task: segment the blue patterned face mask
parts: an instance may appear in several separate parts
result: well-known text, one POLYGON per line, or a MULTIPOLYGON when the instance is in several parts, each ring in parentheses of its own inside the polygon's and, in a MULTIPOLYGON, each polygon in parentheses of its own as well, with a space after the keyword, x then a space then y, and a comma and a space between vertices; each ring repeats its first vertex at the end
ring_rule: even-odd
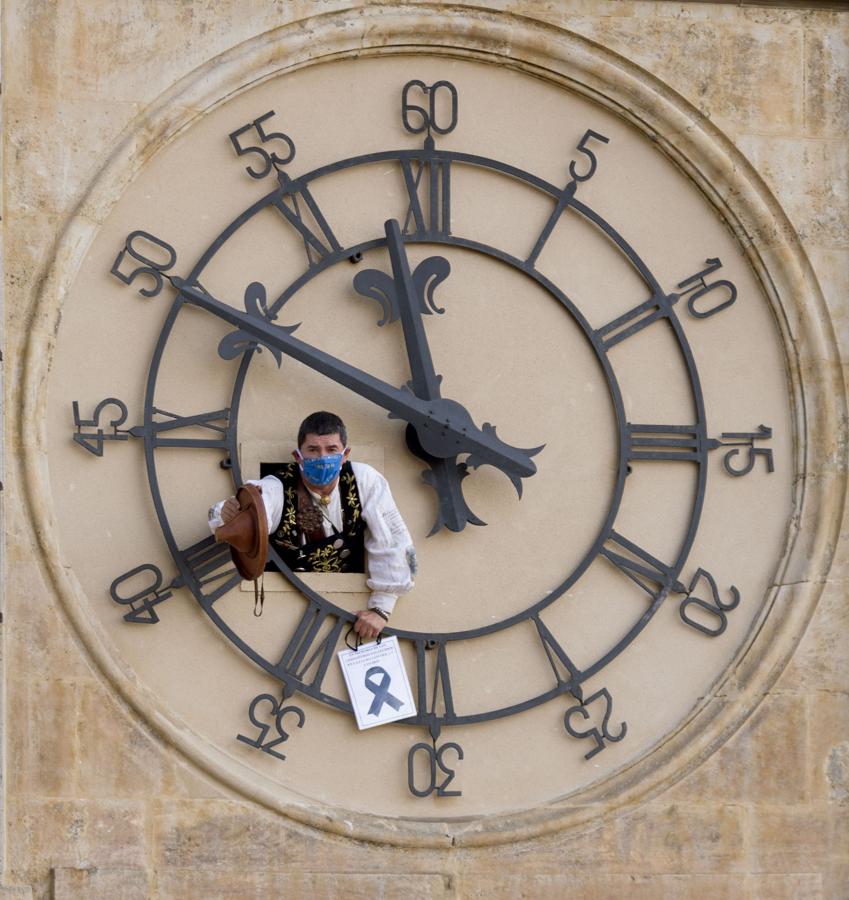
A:
POLYGON ((298 455, 301 461, 300 465, 304 480, 310 484, 319 487, 323 487, 332 483, 340 474, 344 453, 340 453, 313 458, 304 458, 298 450, 298 455))

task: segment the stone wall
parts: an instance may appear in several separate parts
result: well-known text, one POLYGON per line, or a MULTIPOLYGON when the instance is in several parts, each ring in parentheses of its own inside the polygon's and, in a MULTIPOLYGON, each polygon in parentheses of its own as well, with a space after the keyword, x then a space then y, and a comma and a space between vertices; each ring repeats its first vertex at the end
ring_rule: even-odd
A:
MULTIPOLYGON (((849 542, 845 523, 820 600, 790 662, 748 721, 694 772, 649 799, 591 826, 494 848, 400 848, 336 837, 255 806, 214 782, 159 739, 116 695, 81 645, 41 566, 22 473, 26 453, 20 411, 26 402, 27 336, 40 327, 35 302, 62 231, 111 147, 139 114, 182 77, 218 54, 282 24, 363 4, 343 2, 226 2, 7 0, 3 10, 4 120, 6 469, 3 495, 5 527, 4 692, 4 897, 303 897, 595 897, 849 898, 849 542)), ((584 36, 645 69, 700 110, 749 158, 786 212, 825 297, 829 315, 819 325, 839 348, 839 357, 807 361, 825 385, 846 382, 849 332, 849 13, 725 4, 599 0, 488 2, 468 6, 470 20, 483 9, 520 15, 584 36)), ((846 472, 846 422, 830 453, 834 473, 846 472)), ((825 399, 845 414, 844 398, 831 387, 825 399)), ((441 4, 409 4, 430 16, 441 4)))

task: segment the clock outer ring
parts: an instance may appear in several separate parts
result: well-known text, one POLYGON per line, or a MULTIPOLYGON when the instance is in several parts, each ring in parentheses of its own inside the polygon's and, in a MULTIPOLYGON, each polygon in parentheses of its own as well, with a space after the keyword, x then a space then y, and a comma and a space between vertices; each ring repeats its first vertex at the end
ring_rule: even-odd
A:
MULTIPOLYGON (((599 556, 601 547, 610 537, 624 492, 628 466, 623 447, 627 424, 621 392, 610 360, 582 313, 556 285, 531 266, 499 249, 455 235, 439 238, 429 235, 408 243, 445 244, 479 252, 512 266, 538 283, 571 315, 589 342, 604 373, 617 421, 619 447, 616 482, 606 518, 592 546, 558 587, 524 610, 490 625, 458 632, 425 634, 397 629, 386 629, 403 640, 450 642, 475 639, 530 620, 565 594, 599 556)), ((350 713, 350 704, 324 692, 255 652, 216 612, 195 583, 178 552, 178 544, 169 526, 159 490, 151 428, 156 380, 162 353, 183 302, 176 298, 153 353, 145 399, 145 456, 151 493, 163 533, 181 577, 211 621, 245 656, 288 687, 334 708, 350 713)), ((466 725, 512 715, 572 692, 612 661, 645 629, 668 595, 665 589, 652 598, 652 602, 605 654, 567 681, 557 678, 555 686, 523 701, 483 713, 454 714, 436 717, 437 726, 466 725)), ((594 210, 577 200, 572 204, 584 219, 602 230, 637 272, 653 296, 663 296, 662 288, 631 245, 594 210)), ((309 185, 324 175, 391 160, 418 160, 430 153, 415 149, 386 151, 340 160, 293 179, 293 186, 309 185)), ((366 241, 336 251, 298 276, 269 308, 276 314, 294 294, 322 272, 355 254, 386 245, 385 237, 366 241)), ((437 151, 437 157, 498 171, 545 192, 555 203, 562 189, 527 172, 501 162, 473 154, 437 151)), ((676 581, 686 561, 698 528, 707 477, 707 454, 703 451, 693 460, 698 466, 695 494, 687 530, 671 569, 670 582, 676 581)), ((280 190, 274 190, 247 208, 215 238, 188 275, 189 284, 199 279, 206 265, 238 230, 272 202, 280 190)), ((674 309, 669 307, 667 318, 676 338, 688 373, 698 433, 706 435, 704 402, 692 352, 674 309)), ((352 624, 353 616, 315 592, 282 563, 272 546, 268 554, 291 584, 312 603, 352 624)), ((246 352, 238 369, 231 398, 231 423, 237 423, 239 400, 254 352, 246 352)), ((242 482, 238 463, 236 425, 231 424, 231 456, 235 488, 242 482)), ((408 725, 433 725, 435 716, 421 709, 415 719, 405 720, 408 725)), ((237 577, 221 585, 221 590, 236 586, 237 577)))
POLYGON ((163 94, 141 115, 98 172, 58 241, 54 261, 41 285, 34 314, 44 327, 30 329, 16 415, 24 442, 22 495, 34 533, 44 571, 80 639, 105 679, 151 728, 212 777, 240 793, 303 824, 351 838, 410 847, 486 846, 591 827, 622 808, 651 798, 705 761, 749 716, 785 668, 813 613, 826 581, 839 532, 847 489, 847 472, 832 465, 831 443, 845 433, 846 393, 835 369, 826 373, 821 361, 839 358, 832 317, 793 225, 750 163, 711 122, 673 90, 621 56, 564 29, 505 12, 476 14, 463 9, 424 3, 414 9, 365 7, 358 12, 363 27, 352 32, 344 13, 331 13, 262 34, 204 63, 163 94), (49 481, 45 412, 50 363, 66 294, 100 225, 140 165, 136 150, 143 142, 148 156, 171 141, 202 110, 210 110, 224 97, 290 70, 335 58, 419 52, 480 61, 499 61, 597 102, 637 127, 696 184, 725 221, 746 255, 774 313, 785 351, 796 438, 794 461, 794 513, 783 554, 750 636, 691 715, 631 765, 581 789, 571 802, 468 822, 405 821, 332 808, 323 811, 282 796, 275 785, 258 782, 255 775, 164 714, 155 695, 140 684, 91 610, 92 602, 62 560, 49 481), (733 683, 734 704, 722 701, 724 687, 733 683), (769 236, 769 253, 763 253, 756 236, 769 236), (819 402, 826 386, 832 403, 819 402))

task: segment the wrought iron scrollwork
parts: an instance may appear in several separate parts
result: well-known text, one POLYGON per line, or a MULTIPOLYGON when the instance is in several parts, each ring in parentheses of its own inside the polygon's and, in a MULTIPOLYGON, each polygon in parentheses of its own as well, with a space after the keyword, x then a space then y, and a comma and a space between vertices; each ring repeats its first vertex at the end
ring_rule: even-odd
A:
MULTIPOLYGON (((247 352, 258 350, 261 345, 270 352, 279 367, 282 361, 282 354, 280 349, 270 344, 259 341, 256 336, 248 334, 244 329, 238 329, 225 336, 219 343, 218 352, 223 359, 234 359, 247 352)), ((245 289, 244 303, 247 313, 251 316, 269 323, 273 322, 276 317, 275 313, 268 306, 265 286, 258 282, 253 282, 245 289)), ((287 333, 291 334, 297 329, 298 325, 288 327, 278 326, 287 333)))
MULTIPOLYGON (((399 311, 396 282, 389 274, 374 269, 360 271, 353 279, 353 287, 360 295, 374 300, 380 305, 383 315, 377 324, 381 327, 389 322, 396 322, 399 317, 399 311)), ((446 279, 450 273, 450 264, 444 257, 432 256, 422 261, 411 274, 418 308, 424 314, 444 314, 445 309, 438 307, 433 297, 436 287, 446 279)))

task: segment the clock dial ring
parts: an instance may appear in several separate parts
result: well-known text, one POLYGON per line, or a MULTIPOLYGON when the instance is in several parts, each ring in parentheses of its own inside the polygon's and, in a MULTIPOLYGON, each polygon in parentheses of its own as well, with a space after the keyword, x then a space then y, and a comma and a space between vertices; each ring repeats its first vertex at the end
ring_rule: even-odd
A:
MULTIPOLYGON (((525 622, 536 621, 535 617, 570 588, 599 555, 600 548, 610 539, 629 467, 624 449, 627 422, 618 384, 602 340, 567 296, 535 267, 501 249, 453 234, 406 235, 405 242, 438 244, 476 251, 519 270, 539 284, 570 313, 590 342, 605 373, 617 419, 619 435, 618 463, 615 492, 605 523, 592 547, 568 577, 553 591, 525 610, 479 629, 431 634, 425 636, 447 647, 453 641, 468 640, 525 622)), ((222 633, 260 667, 308 696, 340 709, 351 709, 347 703, 316 689, 286 669, 261 656, 239 637, 215 611, 214 600, 203 594, 187 568, 168 522, 159 494, 153 441, 145 440, 145 454, 154 501, 166 539, 183 578, 202 607, 222 633)), ((443 716, 441 724, 467 724, 509 715, 545 702, 573 688, 602 669, 639 635, 665 599, 664 590, 602 657, 568 681, 520 703, 479 714, 443 716)), ((302 287, 327 268, 353 255, 387 245, 383 237, 340 248, 310 267, 279 296, 271 308, 276 312, 302 287)), ((657 281, 630 245, 596 212, 576 200, 573 206, 588 221, 600 229, 634 267, 655 296, 662 292, 657 281)), ((244 211, 216 238, 194 267, 187 280, 191 284, 199 279, 208 263, 238 229, 269 205, 280 191, 273 191, 244 211)), ((698 489, 687 532, 674 564, 668 569, 669 582, 675 582, 687 558, 698 524, 706 479, 706 454, 692 460, 698 464, 698 489)), ((700 434, 705 434, 704 407, 695 363, 680 323, 670 306, 665 317, 672 328, 688 370, 700 434)), ((290 183, 301 186, 327 173, 383 159, 422 159, 422 151, 399 151, 353 158, 319 169, 290 183)), ((185 300, 178 297, 160 336, 152 361, 145 402, 145 422, 153 415, 156 372, 167 337, 185 300)), ((536 177, 496 161, 457 153, 444 155, 459 161, 470 161, 518 178, 556 198, 560 190, 536 177)), ((284 574, 307 599, 326 614, 350 622, 354 617, 311 590, 277 558, 275 562, 284 574)), ((232 447, 236 450, 236 422, 240 397, 253 353, 243 355, 234 383, 231 402, 234 422, 230 432, 232 447)), ((419 632, 390 630, 400 638, 419 642, 425 637, 419 632)), ((242 480, 236 452, 232 452, 234 482, 238 485, 242 480)), ((431 718, 422 715, 415 722, 426 725, 431 718)), ((224 583, 231 587, 238 579, 224 583)))

